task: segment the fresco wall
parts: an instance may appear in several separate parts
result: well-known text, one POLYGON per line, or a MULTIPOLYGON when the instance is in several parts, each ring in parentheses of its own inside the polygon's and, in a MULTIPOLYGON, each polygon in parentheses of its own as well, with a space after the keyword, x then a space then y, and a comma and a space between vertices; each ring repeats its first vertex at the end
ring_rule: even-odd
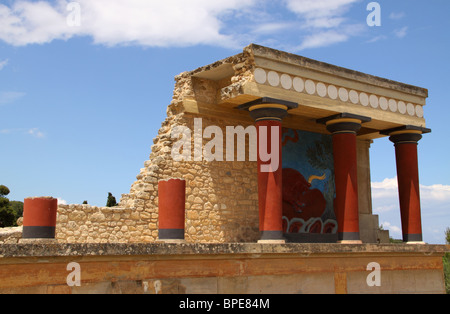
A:
POLYGON ((300 235, 299 241, 322 242, 328 240, 333 243, 337 232, 337 223, 334 211, 335 190, 334 177, 334 165, 332 139, 331 135, 327 135, 290 129, 283 129, 283 149, 282 153, 283 163, 283 226, 285 234, 296 235, 300 235))

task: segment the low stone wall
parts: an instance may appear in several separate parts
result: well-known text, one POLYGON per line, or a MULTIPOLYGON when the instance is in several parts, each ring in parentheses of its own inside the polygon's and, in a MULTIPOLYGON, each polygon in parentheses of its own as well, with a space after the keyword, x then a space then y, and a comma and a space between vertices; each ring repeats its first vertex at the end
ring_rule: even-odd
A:
POLYGON ((157 211, 143 210, 138 210, 120 207, 98 207, 86 205, 59 205, 56 230, 56 239, 62 243, 123 243, 150 242, 157 239, 158 233, 157 229, 158 219, 157 211))
POLYGON ((3 244, 17 244, 22 237, 22 227, 15 227, 11 228, 4 228, 0 229, 0 245, 3 244))
POLYGON ((444 246, 378 245, 299 244, 274 245, 246 244, 48 244, 20 244, 16 245, 0 245, 0 293, 27 293, 48 294, 65 293, 70 294, 83 293, 202 294, 304 294, 365 293, 370 294, 415 293, 445 294, 442 257, 448 249, 444 246), (77 264, 80 278, 80 286, 69 286, 67 281, 74 269, 67 265, 77 264), (380 266, 378 276, 379 286, 368 285, 367 279, 372 277, 373 268, 367 268, 374 263, 380 266))

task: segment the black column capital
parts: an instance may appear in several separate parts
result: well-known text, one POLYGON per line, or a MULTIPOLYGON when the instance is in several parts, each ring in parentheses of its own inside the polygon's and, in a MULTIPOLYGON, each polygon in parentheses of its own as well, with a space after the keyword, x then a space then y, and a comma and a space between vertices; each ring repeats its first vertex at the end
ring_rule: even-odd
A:
POLYGON ((317 120, 317 123, 324 124, 327 126, 327 130, 332 134, 351 133, 355 134, 359 132, 361 128, 363 123, 371 122, 371 118, 363 116, 346 113, 335 115, 317 120))
POLYGON ((247 110, 250 112, 250 116, 256 121, 262 121, 267 120, 280 121, 288 115, 288 110, 293 109, 298 107, 297 103, 266 97, 264 97, 253 101, 236 107, 241 110, 247 110))
POLYGON ((380 134, 390 136, 389 140, 395 144, 406 144, 404 143, 417 144, 421 140, 424 134, 431 133, 431 129, 409 125, 396 128, 390 129, 380 132, 380 134))

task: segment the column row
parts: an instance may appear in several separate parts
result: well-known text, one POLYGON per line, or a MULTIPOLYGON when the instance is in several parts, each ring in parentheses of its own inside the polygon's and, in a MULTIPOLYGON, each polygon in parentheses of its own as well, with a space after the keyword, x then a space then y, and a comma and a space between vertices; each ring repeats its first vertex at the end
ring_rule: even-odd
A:
MULTIPOLYGON (((260 231, 261 235, 260 242, 265 243, 284 243, 282 224, 282 142, 281 137, 282 120, 288 115, 288 111, 298 107, 295 103, 269 98, 263 98, 240 106, 239 109, 248 110, 255 123, 258 133, 258 178, 260 231), (279 161, 276 169, 269 169, 270 162, 262 157, 261 145, 278 151, 279 161)), ((364 123, 370 122, 371 118, 347 113, 343 113, 317 120, 317 123, 325 124, 327 129, 332 135, 336 193, 335 212, 338 224, 338 238, 340 243, 360 243, 357 170, 357 135, 364 123)), ((422 243, 421 213, 417 153, 417 145, 423 134, 432 132, 428 129, 411 126, 407 126, 385 131, 380 133, 390 136, 390 140, 395 143, 396 153, 400 204, 404 241, 408 243, 422 243)))

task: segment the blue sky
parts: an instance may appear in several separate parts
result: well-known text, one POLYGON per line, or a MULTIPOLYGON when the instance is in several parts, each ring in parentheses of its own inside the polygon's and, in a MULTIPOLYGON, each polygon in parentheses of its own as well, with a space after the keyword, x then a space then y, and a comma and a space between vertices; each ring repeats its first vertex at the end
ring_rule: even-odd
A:
MULTIPOLYGON (((241 52, 243 47, 255 43, 356 70, 429 89, 430 94, 425 111, 425 118, 433 133, 425 136, 418 146, 422 189, 423 225, 425 240, 432 243, 443 243, 445 227, 450 227, 450 169, 448 165, 449 143, 447 129, 450 108, 448 104, 450 32, 450 3, 446 0, 421 1, 415 0, 380 0, 381 26, 369 27, 367 21, 367 0, 231 0, 224 1, 190 0, 147 1, 143 0, 79 0, 68 7, 69 1, 1 0, 0 5, 0 182, 11 189, 10 199, 21 200, 30 196, 50 195, 77 205, 87 199, 91 205, 105 206, 108 191, 118 197, 127 192, 149 155, 152 141, 165 117, 166 108, 171 100, 175 75, 241 52)), ((373 202, 374 212, 380 215, 380 222, 395 238, 401 238, 400 219, 395 181, 396 173, 394 148, 387 138, 374 141, 371 152, 371 173, 374 184, 373 202)))

